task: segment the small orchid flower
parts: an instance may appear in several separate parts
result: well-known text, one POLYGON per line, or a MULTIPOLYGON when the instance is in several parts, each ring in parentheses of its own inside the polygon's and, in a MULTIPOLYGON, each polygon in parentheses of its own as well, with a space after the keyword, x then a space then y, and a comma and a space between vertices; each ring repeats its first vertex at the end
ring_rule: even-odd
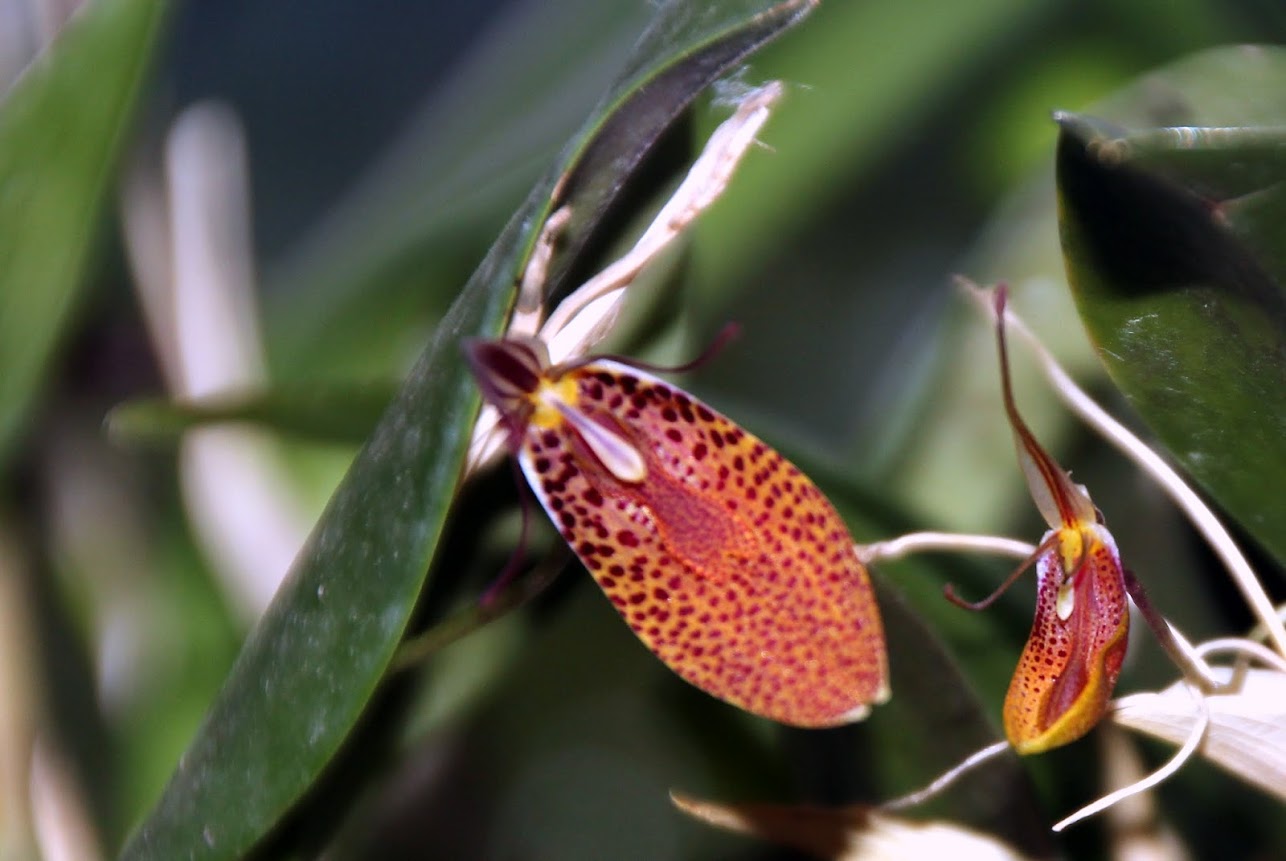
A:
POLYGON ((1018 457, 1034 501, 1049 527, 1034 556, 1038 579, 1036 608, 1033 626, 1009 688, 1002 713, 1007 739, 1020 754, 1039 753, 1076 740, 1089 731, 1105 714, 1124 659, 1128 639, 1129 617, 1125 578, 1116 544, 1084 487, 1077 484, 1039 444, 1017 410, 1011 386, 1004 326, 1005 288, 996 290, 997 334, 1005 409, 1014 434, 1018 457))

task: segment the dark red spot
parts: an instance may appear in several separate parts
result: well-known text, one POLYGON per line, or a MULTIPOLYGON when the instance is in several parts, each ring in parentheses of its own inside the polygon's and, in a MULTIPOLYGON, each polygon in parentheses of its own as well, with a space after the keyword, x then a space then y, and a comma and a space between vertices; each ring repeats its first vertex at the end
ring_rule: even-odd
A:
POLYGON ((666 437, 673 442, 677 443, 681 442, 683 438, 681 432, 674 428, 669 428, 666 432, 666 437))
POLYGON ((596 488, 590 488, 583 495, 584 500, 591 505, 596 506, 601 506, 605 500, 596 488))
POLYGON ((740 455, 736 455, 732 463, 732 469, 739 471, 743 471, 745 467, 744 459, 740 455))
POLYGON ((623 530, 617 533, 617 540, 623 547, 637 547, 640 543, 637 535, 631 531, 623 530))
POLYGON ((703 443, 697 443, 692 450, 692 457, 696 460, 701 460, 705 458, 708 452, 707 446, 703 443))
POLYGON ((702 421, 708 423, 713 421, 715 417, 712 411, 703 405, 697 405, 697 414, 702 421))
POLYGON ((653 591, 653 596, 656 600, 664 602, 669 600, 669 593, 664 589, 658 587, 653 591))
POLYGON ((671 422, 677 421, 678 415, 674 409, 670 407, 666 407, 661 411, 661 416, 664 421, 671 422))

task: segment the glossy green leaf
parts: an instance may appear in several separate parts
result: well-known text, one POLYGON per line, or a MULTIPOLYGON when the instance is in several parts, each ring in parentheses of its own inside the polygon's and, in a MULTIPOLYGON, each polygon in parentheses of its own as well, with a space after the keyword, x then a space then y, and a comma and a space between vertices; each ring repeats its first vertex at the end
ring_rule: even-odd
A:
POLYGON ((1114 381, 1175 457, 1235 519, 1286 562, 1286 498, 1278 488, 1286 473, 1286 270, 1286 130, 1259 128, 1207 130, 1188 128, 1128 133, 1080 117, 1064 116, 1057 158, 1062 240, 1069 276, 1081 315, 1114 381))
POLYGON ((457 346, 462 335, 499 334, 510 309, 516 283, 541 224, 555 204, 570 204, 573 214, 561 255, 552 266, 551 287, 566 275, 574 256, 651 144, 700 91, 811 8, 809 2, 670 3, 661 8, 623 74, 544 180, 534 189, 463 290, 340 485, 272 605, 249 638, 206 719, 156 806, 122 851, 124 859, 233 858, 242 856, 274 829, 317 780, 355 728, 388 669, 422 591, 459 476, 479 397, 457 346))
POLYGON ((52 354, 76 306, 102 205, 165 6, 156 0, 99 0, 71 20, 44 55, 35 60, 0 103, 0 291, 0 459, 4 459, 18 434, 52 354))

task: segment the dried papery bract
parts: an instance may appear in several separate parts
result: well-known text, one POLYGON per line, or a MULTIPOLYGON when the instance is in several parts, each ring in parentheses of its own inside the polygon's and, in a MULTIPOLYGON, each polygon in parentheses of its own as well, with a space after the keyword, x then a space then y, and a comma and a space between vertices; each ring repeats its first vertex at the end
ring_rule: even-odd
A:
MULTIPOLYGON (((565 205, 554 212, 543 226, 521 280, 517 307, 506 336, 513 337, 537 336, 554 363, 564 363, 583 356, 609 334, 627 290, 641 271, 671 245, 705 209, 720 197, 785 90, 779 81, 770 81, 741 95, 734 113, 714 131, 685 178, 629 252, 576 289, 541 324, 547 272, 558 239, 572 213, 565 205)), ((491 460, 503 446, 494 407, 486 403, 473 432, 466 469, 470 474, 491 460)))
POLYGON ((773 449, 698 400, 640 368, 607 357, 551 366, 527 340, 474 340, 465 347, 483 393, 501 415, 512 448, 532 490, 560 532, 636 635, 677 674, 709 693, 753 713, 792 725, 818 728, 855 721, 889 695, 883 629, 868 575, 838 514, 811 481, 773 449))
POLYGON ((897 859, 970 859, 974 861, 1026 861, 1027 856, 996 838, 956 823, 944 821, 914 821, 891 815, 880 809, 856 805, 832 808, 815 806, 743 803, 731 804, 697 799, 672 791, 671 799, 677 808, 691 817, 714 827, 797 849, 811 856, 836 861, 893 861, 897 859))

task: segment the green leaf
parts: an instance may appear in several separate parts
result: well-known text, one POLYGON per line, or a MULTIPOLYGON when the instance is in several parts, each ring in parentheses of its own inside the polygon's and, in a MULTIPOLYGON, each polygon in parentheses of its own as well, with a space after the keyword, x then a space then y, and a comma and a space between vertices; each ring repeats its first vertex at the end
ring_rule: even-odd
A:
POLYGON ((179 402, 162 399, 147 399, 128 402, 113 409, 106 419, 108 432, 115 439, 131 443, 174 444, 187 430, 214 424, 249 423, 312 441, 358 445, 366 439, 393 398, 396 384, 379 382, 365 385, 338 383, 277 386, 265 391, 179 402))
POLYGON ((155 0, 99 0, 74 17, 44 55, 35 60, 0 103, 0 272, 4 276, 0 294, 0 463, 9 453, 39 387, 50 358, 70 320, 81 288, 103 201, 166 5, 155 0))
POLYGON ((1278 488, 1286 472, 1286 288, 1286 198, 1281 190, 1286 174, 1286 131, 1262 128, 1115 132, 1081 117, 1064 116, 1057 157, 1063 247, 1070 280, 1081 315, 1114 381, 1170 451, 1222 506, 1281 560, 1286 562, 1286 498, 1278 488))
POLYGON ((122 859, 216 859, 241 857, 281 823, 351 736, 388 669, 424 586, 455 490, 479 398, 457 346, 461 336, 500 333, 511 307, 515 284, 534 243, 536 232, 555 204, 570 204, 573 212, 561 255, 551 267, 551 289, 566 275, 574 257, 651 144, 700 91, 811 8, 809 2, 670 3, 663 7, 622 75, 547 176, 533 190, 463 290, 340 485, 272 605, 249 638, 204 723, 155 808, 123 849, 122 859))

